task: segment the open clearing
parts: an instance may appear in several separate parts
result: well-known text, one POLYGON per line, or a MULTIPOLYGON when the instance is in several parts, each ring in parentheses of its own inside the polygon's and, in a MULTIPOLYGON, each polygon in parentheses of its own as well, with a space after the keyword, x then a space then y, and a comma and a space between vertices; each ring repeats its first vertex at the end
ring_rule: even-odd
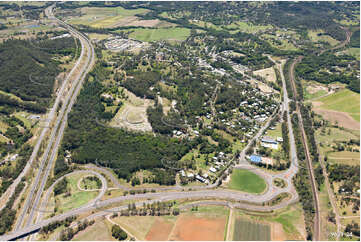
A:
POLYGON ((228 188, 229 188, 233 189, 250 193, 261 193, 265 190, 267 186, 265 182, 261 177, 254 173, 250 171, 242 169, 234 169, 232 173, 230 183, 229 181, 228 188))
MULTIPOLYGON (((58 208, 57 213, 62 213, 81 206, 86 204, 97 196, 98 192, 96 191, 80 191, 77 186, 80 179, 81 179, 85 176, 88 176, 85 174, 75 174, 67 177, 68 183, 68 188, 69 190, 71 195, 69 196, 65 193, 57 195, 55 199, 55 205, 56 203, 58 208)), ((53 195, 51 200, 54 200, 54 196, 53 195)))
POLYGON ((111 235, 111 231, 110 227, 106 221, 104 220, 100 220, 98 221, 97 221, 92 225, 74 236, 73 241, 117 241, 111 235))
POLYGON ((213 241, 217 241, 224 240, 224 236, 227 222, 228 209, 223 207, 215 206, 210 206, 206 207, 199 207, 199 211, 192 212, 180 215, 176 222, 176 224, 169 239, 172 240, 191 240, 206 241, 204 240, 213 241))
POLYGON ((153 105, 153 101, 149 99, 142 99, 136 96, 132 93, 124 89, 127 96, 128 97, 123 106, 119 110, 118 112, 108 125, 115 127, 119 127, 126 128, 132 130, 139 131, 148 132, 152 131, 152 127, 148 121, 146 111, 149 106, 153 105))
POLYGON ((129 10, 125 9, 121 7, 110 8, 92 7, 85 7, 81 9, 82 17, 72 18, 68 23, 75 24, 81 24, 96 28, 110 28, 120 26, 130 25, 133 21, 138 21, 138 18, 134 15, 146 13, 148 10, 142 8, 129 10))
POLYGON ((262 224, 247 220, 243 218, 237 218, 235 222, 235 228, 233 238, 234 241, 270 241, 271 237, 271 233, 270 226, 265 224, 262 224))
POLYGON ((266 81, 275 82, 276 82, 276 75, 274 70, 273 67, 268 68, 259 70, 252 72, 256 75, 258 75, 264 78, 265 78, 266 81))
POLYGON ((175 27, 177 28, 169 28, 147 29, 134 29, 134 33, 133 31, 129 36, 131 38, 138 39, 136 40, 148 42, 164 40, 171 40, 182 41, 186 39, 190 34, 190 29, 184 28, 179 28, 175 27))
POLYGON ((308 35, 313 42, 319 42, 317 41, 327 42, 331 45, 333 46, 339 43, 337 40, 332 38, 332 37, 328 35, 324 35, 323 36, 324 31, 320 30, 314 31, 309 30, 308 33, 308 35), (321 34, 323 35, 319 35, 320 34, 321 34))
POLYGON ((141 240, 157 241, 174 240, 223 240, 226 228, 227 217, 229 212, 228 208, 220 206, 200 206, 197 211, 187 211, 177 216, 162 216, 158 217, 152 216, 140 216, 118 217, 112 218, 113 221, 123 227, 135 236, 141 240))
POLYGON ((347 89, 344 89, 340 91, 330 95, 317 99, 313 102, 314 110, 315 112, 320 114, 326 119, 333 123, 338 122, 339 125, 349 129, 358 130, 360 129, 360 94, 351 91, 347 89))

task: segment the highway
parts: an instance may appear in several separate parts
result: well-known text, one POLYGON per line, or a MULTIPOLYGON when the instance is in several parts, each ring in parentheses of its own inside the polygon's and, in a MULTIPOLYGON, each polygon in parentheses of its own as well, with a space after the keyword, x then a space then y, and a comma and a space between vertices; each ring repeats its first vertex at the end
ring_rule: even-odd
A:
MULTIPOLYGON (((25 227, 7 235, 0 237, 0 240, 4 240, 13 239, 35 231, 48 224, 54 221, 60 220, 70 216, 77 215, 87 212, 96 210, 124 201, 132 201, 142 199, 147 199, 147 202, 176 200, 179 199, 216 199, 229 200, 228 204, 232 207, 256 211, 270 212, 276 209, 282 208, 298 201, 298 195, 292 183, 292 178, 298 171, 296 150, 288 105, 289 100, 287 94, 285 81, 282 70, 282 65, 277 65, 280 69, 284 92, 284 109, 287 113, 289 130, 291 158, 292 160, 290 168, 286 171, 274 174, 270 174, 260 168, 251 165, 246 162, 244 158, 244 152, 240 157, 240 163, 235 166, 236 169, 247 169, 259 175, 264 178, 267 184, 267 190, 262 194, 252 194, 239 192, 231 190, 216 188, 215 183, 206 187, 202 186, 192 187, 192 191, 176 191, 180 188, 175 187, 160 189, 155 193, 150 193, 122 196, 116 197, 101 201, 90 202, 86 205, 42 221, 43 214, 47 213, 44 202, 41 207, 40 212, 39 222, 25 227), (266 206, 262 204, 283 193, 289 193, 291 197, 273 206, 266 206), (273 185, 274 178, 280 178, 286 181, 287 185, 285 188, 278 188, 273 185), (45 209, 42 213, 41 209, 45 209)), ((127 206, 121 206, 92 214, 88 219, 108 214, 114 211, 118 211, 122 209, 127 209, 127 206)), ((259 138, 268 124, 261 128, 255 138, 259 138)), ((119 188, 123 187, 117 182, 113 183, 119 188)), ((99 171, 107 169, 96 167, 99 171)), ((46 194, 50 194, 52 189, 50 188, 46 194)), ((44 201, 48 201, 48 195, 46 195, 44 201)), ((222 204, 226 202, 222 201, 215 201, 222 204)), ((88 169, 95 168, 92 164, 88 169)), ((111 174, 110 179, 113 180, 115 179, 111 174)), ((138 202, 139 206, 144 202, 138 202)))
MULTIPOLYGON (((234 166, 235 169, 247 169, 261 176, 267 182, 267 188, 265 192, 261 194, 252 194, 218 188, 216 183, 206 186, 190 187, 193 191, 184 191, 184 188, 179 187, 157 188, 157 193, 149 193, 121 196, 116 197, 105 200, 100 200, 108 188, 106 179, 97 172, 89 170, 93 169, 101 171, 107 169, 92 166, 88 166, 88 171, 74 171, 92 173, 100 178, 102 182, 101 192, 96 199, 83 206, 53 217, 48 219, 43 220, 44 214, 47 213, 46 208, 49 197, 55 184, 63 178, 60 178, 47 190, 39 207, 39 205, 48 175, 52 168, 58 147, 62 138, 66 124, 67 116, 70 111, 81 88, 81 84, 84 79, 86 73, 89 72, 94 60, 94 52, 93 48, 86 37, 65 23, 55 18, 52 14, 53 5, 47 11, 47 16, 57 21, 68 29, 73 35, 81 40, 82 46, 82 58, 88 52, 87 60, 81 71, 77 76, 76 81, 66 97, 66 101, 59 113, 55 127, 48 145, 49 149, 50 157, 49 161, 45 170, 46 158, 42 160, 41 167, 32 189, 25 204, 22 215, 18 221, 22 221, 25 217, 27 211, 31 210, 24 227, 21 229, 21 223, 17 226, 14 231, 6 235, 0 237, 0 240, 8 240, 18 238, 38 230, 42 227, 52 222, 64 219, 70 216, 77 215, 110 206, 125 201, 129 202, 139 200, 147 200, 146 203, 150 203, 156 201, 165 201, 181 199, 215 199, 228 200, 227 204, 232 207, 250 210, 270 212, 276 209, 282 208, 298 201, 298 195, 292 183, 292 179, 298 170, 296 149, 289 110, 289 101, 281 64, 277 64, 281 74, 283 93, 283 110, 287 112, 290 143, 290 154, 292 162, 289 169, 280 173, 271 174, 264 170, 248 163, 245 158, 245 151, 250 146, 252 141, 259 138, 269 124, 270 120, 260 129, 256 135, 241 153, 239 163, 234 166), (284 193, 288 193, 290 197, 273 206, 267 206, 263 204, 268 202, 279 195, 284 193), (286 181, 287 185, 285 188, 280 188, 273 185, 274 178, 280 178, 286 181), (35 198, 33 203, 31 198, 35 193, 35 198), (59 131, 57 132, 59 124, 60 126, 59 131), (32 223, 35 217, 36 221, 32 223)), ((121 209, 126 209, 128 206, 121 206, 92 214, 89 218, 94 218, 121 209)), ((107 174, 118 189, 128 189, 120 185, 112 175, 107 174)), ((143 204, 143 201, 136 203, 143 204)))
POLYGON ((67 94, 60 111, 57 117, 55 125, 51 132, 50 138, 46 149, 43 155, 38 172, 26 200, 19 217, 15 226, 16 230, 20 228, 24 221, 26 226, 30 225, 33 220, 35 210, 39 203, 40 198, 42 194, 49 174, 53 166, 55 159, 63 134, 67 121, 67 116, 71 109, 81 88, 81 85, 86 75, 90 70, 94 61, 94 50, 89 40, 82 34, 78 32, 70 26, 54 17, 52 12, 55 5, 52 5, 46 9, 45 14, 51 19, 58 21, 58 23, 66 28, 72 35, 80 40, 82 47, 82 51, 78 61, 68 76, 68 78, 73 77, 73 82, 70 89, 67 94), (25 222, 26 216, 28 212, 30 214, 25 222), (85 64, 81 63, 86 56, 85 64), (51 151, 50 157, 48 161, 48 156, 51 151), (71 76, 74 72, 75 77, 71 76), (80 64, 84 64, 80 67, 78 71, 80 64), (44 171, 45 165, 46 169, 44 171), (35 198, 33 200, 34 194, 35 198))

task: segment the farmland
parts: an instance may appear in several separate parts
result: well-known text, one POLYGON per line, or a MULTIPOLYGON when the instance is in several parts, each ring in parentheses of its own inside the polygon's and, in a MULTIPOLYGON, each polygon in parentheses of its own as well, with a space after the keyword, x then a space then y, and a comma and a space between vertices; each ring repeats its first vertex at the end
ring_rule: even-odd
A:
POLYGON ((312 104, 315 106, 314 110, 318 113, 322 114, 326 119, 332 122, 338 122, 338 124, 347 128, 358 130, 360 129, 360 104, 359 100, 360 98, 360 94, 351 91, 347 89, 344 89, 335 93, 315 100, 312 104))
POLYGON ((231 179, 228 185, 229 188, 246 192, 253 193, 262 193, 266 188, 266 184, 264 180, 253 172, 246 170, 239 169, 235 169, 231 175, 231 179))
POLYGON ((72 18, 68 23, 74 24, 78 24, 87 25, 91 27, 98 28, 108 28, 123 25, 129 24, 133 21, 137 20, 136 14, 142 14, 147 12, 147 10, 140 8, 132 10, 125 9, 121 7, 111 8, 106 8, 86 7, 81 9, 81 17, 72 18))
POLYGON ((258 223, 241 218, 237 218, 235 222, 235 226, 233 238, 234 241, 270 241, 271 237, 271 235, 270 226, 268 225, 258 223))
POLYGON ((184 40, 188 37, 190 33, 190 29, 184 28, 168 28, 146 29, 142 29, 138 28, 140 29, 134 29, 134 33, 133 31, 129 36, 129 37, 142 41, 148 42, 166 40, 173 40, 180 41, 184 40))
POLYGON ((335 45, 339 43, 338 41, 334 39, 330 36, 329 35, 325 35, 323 31, 319 30, 318 31, 314 31, 310 30, 309 32, 308 30, 308 35, 312 41, 317 42, 321 41, 323 42, 327 42, 331 45, 335 45))

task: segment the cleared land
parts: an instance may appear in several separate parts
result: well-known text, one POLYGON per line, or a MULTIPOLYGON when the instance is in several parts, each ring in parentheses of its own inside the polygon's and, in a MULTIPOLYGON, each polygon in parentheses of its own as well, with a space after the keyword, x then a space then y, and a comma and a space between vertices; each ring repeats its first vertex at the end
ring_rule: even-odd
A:
POLYGON ((142 240, 156 241, 175 240, 223 240, 226 228, 227 217, 229 212, 228 208, 217 206, 200 206, 197 211, 189 211, 182 213, 178 216, 163 216, 159 217, 147 216, 141 216, 119 217, 112 218, 113 221, 118 224, 138 238, 142 240))
POLYGON ((270 241, 271 239, 271 232, 270 227, 269 225, 257 223, 243 218, 237 218, 235 222, 235 228, 233 238, 234 241, 270 241))
POLYGON ((170 235, 170 240, 184 240, 213 241, 217 241, 224 240, 224 236, 227 222, 228 209, 221 207, 210 206, 208 207, 200 207, 199 211, 193 212, 187 214, 183 214, 178 218, 174 229, 171 236, 170 235))
POLYGON ((276 75, 274 70, 273 67, 268 68, 259 70, 252 72, 256 75, 258 75, 264 78, 265 78, 266 81, 275 82, 276 80, 276 75))
POLYGON ((265 182, 261 177, 250 171, 241 169, 234 169, 232 173, 230 183, 229 181, 228 187, 232 189, 238 190, 250 193, 261 193, 265 190, 267 186, 265 182))
POLYGON ((317 99, 313 102, 314 110, 315 112, 320 114, 326 119, 333 123, 337 122, 341 126, 351 129, 358 130, 360 129, 360 94, 351 91, 347 89, 343 89, 343 90, 327 96, 317 99))
POLYGON ((113 238, 111 234, 111 228, 109 224, 109 223, 104 220, 99 220, 101 221, 96 221, 93 225, 78 233, 72 240, 75 241, 115 241, 117 240, 113 238))
POLYGON ((324 42, 328 42, 331 46, 336 45, 340 42, 334 39, 330 36, 328 35, 324 35, 324 31, 320 30, 315 31, 309 30, 308 33, 309 38, 313 41, 316 42, 320 41, 324 42))
POLYGON ((97 191, 93 192, 89 191, 82 191, 78 189, 78 183, 80 179, 88 175, 80 174, 76 174, 67 177, 68 182, 68 186, 67 188, 69 192, 69 194, 66 193, 60 194, 54 197, 54 195, 50 200, 50 204, 55 198, 55 203, 58 209, 57 208, 57 213, 62 213, 81 206, 86 204, 97 196, 98 192, 97 191))
POLYGON ((147 29, 134 29, 134 33, 133 31, 129 36, 129 37, 142 41, 148 42, 164 40, 171 40, 182 41, 186 39, 190 34, 190 29, 184 28, 179 28, 175 27, 177 28, 169 28, 147 29))
POLYGON ((138 21, 138 18, 134 15, 146 13, 148 10, 140 8, 136 9, 128 10, 121 7, 109 8, 85 7, 81 9, 82 16, 80 17, 72 18, 69 22, 73 24, 81 24, 96 28, 108 28, 120 26, 125 26, 130 24, 134 21, 138 21))

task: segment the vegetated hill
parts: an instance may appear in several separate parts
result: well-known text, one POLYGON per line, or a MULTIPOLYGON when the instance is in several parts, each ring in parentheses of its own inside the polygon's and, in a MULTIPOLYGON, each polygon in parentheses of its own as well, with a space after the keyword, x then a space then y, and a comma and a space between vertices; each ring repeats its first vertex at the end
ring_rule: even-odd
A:
MULTIPOLYGON (((38 43, 22 40, 8 40, 0 45, 0 90, 13 94, 19 97, 29 105, 31 101, 33 105, 37 106, 38 110, 31 111, 43 111, 47 107, 52 95, 54 83, 56 77, 60 71, 59 63, 53 59, 55 54, 64 54, 75 53, 75 41, 71 38, 53 40, 48 40, 38 43)), ((21 106, 26 109, 27 105, 20 104, 21 102, 13 100, 5 100, 10 98, 3 94, 1 98, 2 102, 12 106, 21 106)))
MULTIPOLYGON (((64 136, 63 146, 63 150, 70 150, 72 154, 72 160, 76 163, 96 163, 113 168, 119 177, 130 179, 131 173, 143 169, 151 169, 156 176, 156 183, 169 185, 174 183, 174 170, 160 170, 157 168, 165 168, 161 161, 163 157, 172 160, 178 160, 195 146, 199 144, 200 140, 190 141, 183 141, 166 137, 156 136, 145 133, 136 133, 120 129, 105 126, 106 121, 111 119, 115 114, 106 112, 101 100, 101 94, 105 87, 100 83, 107 78, 105 68, 98 64, 90 74, 93 77, 93 81, 86 81, 69 116, 68 123, 69 124, 64 136)), ((67 169, 64 157, 59 157, 55 166, 56 173, 60 173, 67 169)))

